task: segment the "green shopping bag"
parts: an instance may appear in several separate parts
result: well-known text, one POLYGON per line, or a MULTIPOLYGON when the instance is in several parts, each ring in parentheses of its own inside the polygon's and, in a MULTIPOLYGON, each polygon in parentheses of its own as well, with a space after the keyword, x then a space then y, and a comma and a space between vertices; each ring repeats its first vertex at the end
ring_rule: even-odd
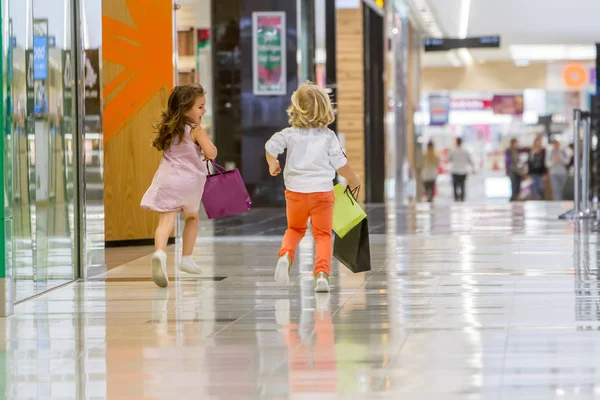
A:
POLYGON ((333 220, 333 229, 338 236, 342 238, 351 230, 361 222, 367 215, 360 206, 357 201, 359 188, 357 188, 353 191, 351 191, 346 187, 338 183, 334 188, 335 200, 333 220))

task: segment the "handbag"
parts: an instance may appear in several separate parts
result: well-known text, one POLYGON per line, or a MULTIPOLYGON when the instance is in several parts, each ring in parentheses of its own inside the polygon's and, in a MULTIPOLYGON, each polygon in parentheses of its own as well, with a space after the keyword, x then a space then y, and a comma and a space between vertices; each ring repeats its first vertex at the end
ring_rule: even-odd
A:
POLYGON ((342 238, 336 234, 334 243, 333 256, 354 273, 365 272, 371 270, 370 245, 368 223, 367 218, 365 218, 342 238))
POLYGON ((356 188, 352 192, 348 187, 338 184, 334 188, 335 200, 333 218, 333 231, 342 239, 347 233, 361 222, 367 215, 358 203, 357 199, 360 188, 356 188))
MULTIPOLYGON (((211 162, 216 172, 207 176, 202 199, 202 203, 209 219, 213 219, 240 214, 250 210, 252 203, 239 169, 235 169, 228 171, 225 168, 211 160, 211 162)), ((207 171, 209 171, 209 163, 207 160, 207 171)))

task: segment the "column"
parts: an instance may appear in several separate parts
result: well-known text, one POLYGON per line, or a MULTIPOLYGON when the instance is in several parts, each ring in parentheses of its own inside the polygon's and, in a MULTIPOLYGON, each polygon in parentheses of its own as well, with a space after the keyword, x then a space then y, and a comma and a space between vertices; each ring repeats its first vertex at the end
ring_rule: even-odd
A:
POLYGON ((409 24, 394 2, 386 2, 388 23, 386 29, 386 35, 391 46, 392 58, 392 63, 387 65, 390 69, 388 87, 388 98, 390 106, 388 110, 389 116, 386 135, 388 167, 391 171, 387 174, 390 179, 388 183, 392 186, 388 192, 398 204, 402 204, 408 199, 409 191, 408 185, 410 174, 410 168, 407 149, 408 138, 407 125, 407 104, 409 83, 408 74, 409 24))
MULTIPOLYGON (((365 97, 364 78, 364 44, 363 5, 361 1, 356 8, 337 8, 337 31, 336 39, 337 43, 337 106, 338 110, 337 117, 337 129, 349 160, 349 164, 361 178, 361 184, 364 188, 365 168, 365 161, 364 102, 365 97)), ((363 201, 365 197, 362 189, 359 200, 363 201)))

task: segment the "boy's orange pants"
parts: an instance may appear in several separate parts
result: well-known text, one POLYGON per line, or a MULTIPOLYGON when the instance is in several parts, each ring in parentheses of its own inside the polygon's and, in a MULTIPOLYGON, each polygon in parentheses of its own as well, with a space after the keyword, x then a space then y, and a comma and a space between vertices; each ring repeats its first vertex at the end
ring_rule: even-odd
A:
POLYGON ((288 228, 284 236, 282 246, 279 254, 279 258, 287 253, 293 262, 295 258, 295 251, 306 232, 308 219, 311 218, 312 232, 315 241, 316 253, 314 275, 324 271, 329 276, 332 253, 332 236, 333 214, 335 199, 333 191, 329 192, 315 193, 298 193, 285 190, 286 200, 286 211, 288 224, 288 228))

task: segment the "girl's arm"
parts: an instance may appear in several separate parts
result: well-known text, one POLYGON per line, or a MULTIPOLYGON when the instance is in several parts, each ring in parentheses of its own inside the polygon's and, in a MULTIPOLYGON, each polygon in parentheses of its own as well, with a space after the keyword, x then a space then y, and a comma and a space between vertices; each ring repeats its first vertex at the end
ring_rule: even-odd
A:
POLYGON ((204 130, 199 127, 193 129, 191 133, 192 140, 200 146, 203 152, 206 159, 214 160, 217 155, 217 149, 210 139, 208 135, 204 130))

